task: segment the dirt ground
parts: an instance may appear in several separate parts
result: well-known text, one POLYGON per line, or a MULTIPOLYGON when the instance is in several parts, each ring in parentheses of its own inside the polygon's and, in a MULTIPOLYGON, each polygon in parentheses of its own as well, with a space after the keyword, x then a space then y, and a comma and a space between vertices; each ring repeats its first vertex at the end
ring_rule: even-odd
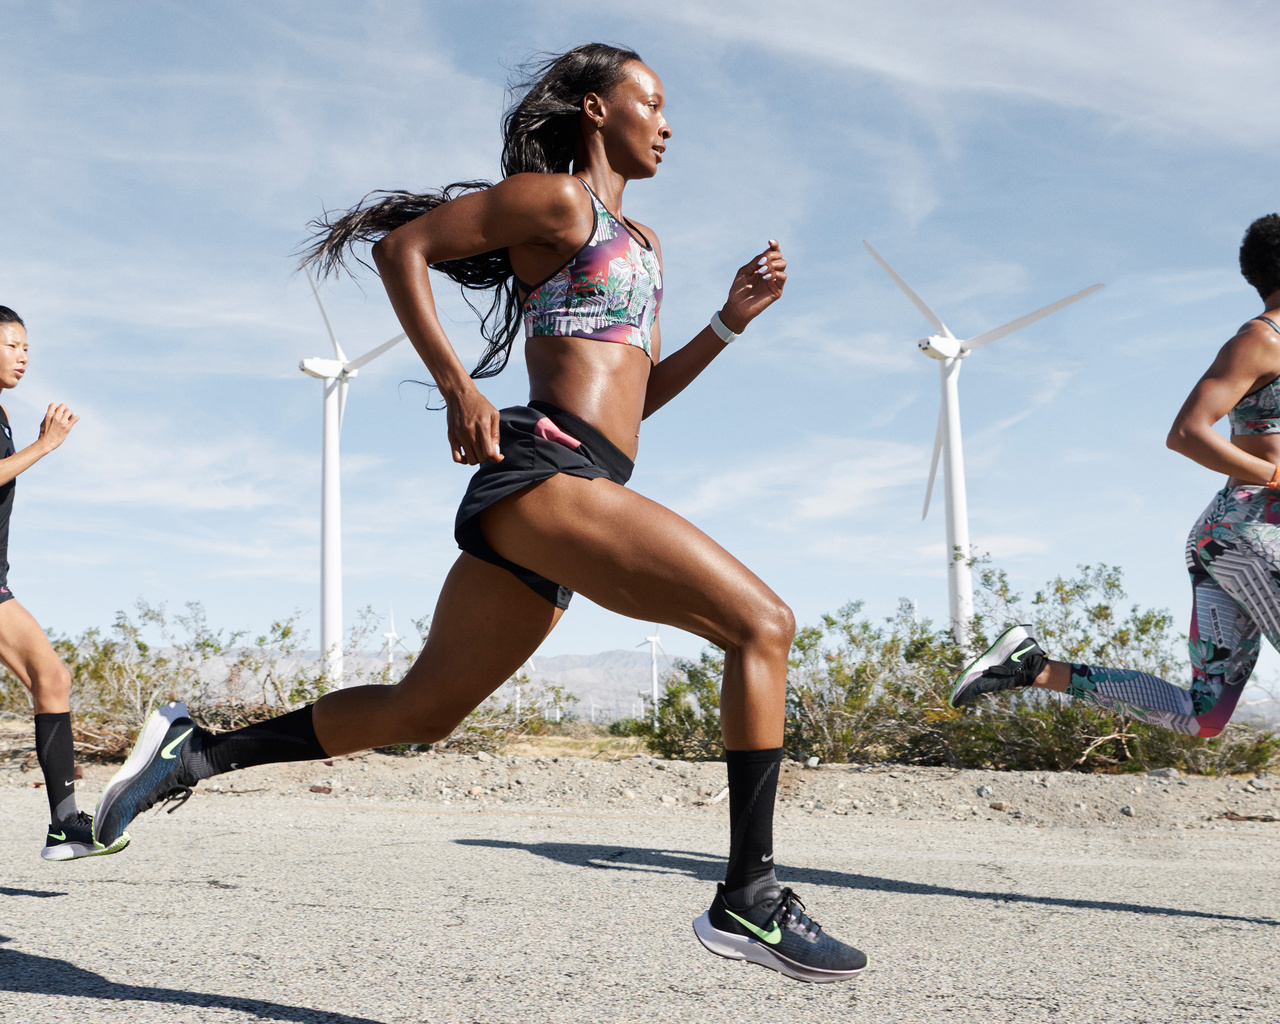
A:
MULTIPOLYGON (((260 766, 202 782, 195 798, 226 800, 250 793, 273 794, 311 802, 376 800, 481 810, 502 806, 517 809, 587 809, 624 815, 631 811, 709 815, 728 814, 724 766, 716 762, 667 761, 647 756, 636 740, 556 737, 517 744, 505 756, 422 752, 399 755, 367 753, 325 761, 260 766)), ((790 760, 782 765, 777 806, 781 817, 868 816, 901 820, 997 820, 1020 827, 1260 829, 1280 831, 1280 777, 1265 774, 1247 778, 1182 776, 1177 774, 1107 775, 1066 772, 1004 772, 876 764, 821 765, 811 769, 790 760)), ((0 722, 0 787, 41 787, 29 724, 0 722)), ((81 806, 88 810, 116 766, 86 763, 78 789, 81 806)))

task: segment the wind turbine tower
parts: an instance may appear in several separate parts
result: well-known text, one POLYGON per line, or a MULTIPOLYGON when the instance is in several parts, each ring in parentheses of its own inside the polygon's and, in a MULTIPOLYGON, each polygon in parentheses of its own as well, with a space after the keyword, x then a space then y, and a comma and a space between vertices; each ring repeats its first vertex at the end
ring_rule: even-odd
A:
POLYGON ((658 703, 659 697, 658 664, 657 653, 660 648, 666 656, 665 648, 663 648, 659 637, 659 625, 655 623, 655 630, 654 635, 648 637, 637 647, 644 646, 645 642, 651 646, 651 678, 653 713, 653 724, 656 729, 658 722, 658 703))
POLYGON ((399 646, 412 659, 413 653, 407 646, 396 630, 394 622, 394 610, 393 605, 389 605, 389 631, 382 634, 386 644, 386 653, 388 670, 393 667, 395 658, 395 647, 399 646))
POLYGON ((349 382, 357 376, 359 369, 393 347, 407 336, 403 332, 354 360, 348 360, 335 335, 313 279, 308 272, 307 277, 333 347, 334 357, 303 359, 299 365, 301 371, 323 382, 321 529, 321 618, 320 643, 325 677, 336 686, 342 686, 343 669, 342 576, 339 442, 349 382))
POLYGON ((973 587, 969 564, 970 548, 958 390, 958 378, 962 362, 974 350, 1006 336, 1083 298, 1102 288, 1103 284, 1096 284, 1003 325, 966 340, 957 339, 939 318, 868 242, 864 246, 929 323, 937 333, 917 342, 920 352, 939 362, 941 403, 922 516, 922 521, 927 515, 940 456, 945 452, 944 467, 949 608, 952 631, 958 644, 967 645, 969 625, 973 615, 973 587))

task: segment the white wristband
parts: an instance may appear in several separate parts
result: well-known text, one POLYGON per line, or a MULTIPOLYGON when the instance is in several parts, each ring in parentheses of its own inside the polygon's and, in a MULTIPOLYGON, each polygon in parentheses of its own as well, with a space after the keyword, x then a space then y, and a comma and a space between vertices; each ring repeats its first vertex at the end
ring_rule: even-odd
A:
POLYGON ((736 340, 740 335, 733 332, 725 326, 720 316, 719 311, 716 311, 710 319, 709 325, 713 331, 723 343, 728 344, 736 340))

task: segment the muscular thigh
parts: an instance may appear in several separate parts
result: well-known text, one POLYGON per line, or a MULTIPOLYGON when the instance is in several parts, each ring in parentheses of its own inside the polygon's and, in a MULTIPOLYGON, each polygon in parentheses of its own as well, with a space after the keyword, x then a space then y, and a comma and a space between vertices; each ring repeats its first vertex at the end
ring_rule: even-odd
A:
POLYGON ((506 571, 463 553, 445 580, 431 623, 426 644, 397 689, 405 706, 434 718, 459 720, 520 669, 555 625, 562 612, 506 571))
POLYGON ((774 608, 781 602, 758 577, 696 527, 661 505, 606 479, 589 480, 562 474, 490 507, 481 522, 488 542, 501 555, 579 593, 605 608, 638 619, 661 622, 688 630, 725 648, 742 643, 763 606, 774 608))

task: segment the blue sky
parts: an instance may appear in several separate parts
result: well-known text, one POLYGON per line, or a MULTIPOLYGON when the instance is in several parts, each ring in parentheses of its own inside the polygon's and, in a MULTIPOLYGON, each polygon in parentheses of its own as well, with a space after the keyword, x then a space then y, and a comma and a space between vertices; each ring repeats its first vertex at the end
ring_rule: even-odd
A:
MULTIPOLYGON (((218 626, 257 629, 297 608, 318 629, 320 384, 297 371, 299 358, 329 354, 320 318, 290 256, 321 209, 349 206, 372 188, 423 188, 497 172, 499 121, 509 69, 525 56, 597 38, 633 45, 664 79, 674 137, 658 178, 629 188, 624 209, 657 229, 667 262, 662 334, 669 348, 698 331, 721 302, 734 268, 775 236, 792 262, 787 294, 676 403, 647 422, 633 486, 693 520, 765 578, 807 623, 853 598, 885 616, 906 596, 934 619, 946 618, 942 507, 918 521, 938 405, 936 368, 913 345, 929 328, 860 246, 868 238, 960 335, 974 334, 1098 281, 1104 291, 973 356, 960 379, 972 538, 1027 590, 1084 562, 1122 565, 1133 600, 1187 615, 1182 540, 1220 481, 1162 446, 1174 413, 1220 343, 1261 307, 1234 267, 1239 237, 1252 218, 1275 209, 1277 65, 1260 41, 1280 19, 1273 4, 1239 2, 1026 3, 652 2, 634 10, 575 2, 38 3, 0 0, 0 299, 28 319, 32 362, 26 381, 3 397, 20 443, 33 439, 44 404, 64 400, 83 416, 67 444, 21 478, 11 540, 12 588, 45 625, 67 633, 106 623, 134 601, 203 601, 218 626)), ((425 411, 415 354, 405 344, 361 372, 351 389, 343 438, 345 608, 394 606, 404 619, 428 613, 455 553, 450 524, 468 473, 450 463, 441 414, 425 411)), ((377 280, 327 284, 325 299, 348 354, 361 353, 399 330, 377 280)), ((648 630, 577 600, 543 653, 587 653, 639 643, 648 630)), ((464 360, 479 352, 477 330, 456 294, 442 286, 442 306, 464 360)), ((527 398, 520 358, 483 390, 500 407, 527 398)), ((701 642, 671 631, 668 650, 694 655, 701 642)))

